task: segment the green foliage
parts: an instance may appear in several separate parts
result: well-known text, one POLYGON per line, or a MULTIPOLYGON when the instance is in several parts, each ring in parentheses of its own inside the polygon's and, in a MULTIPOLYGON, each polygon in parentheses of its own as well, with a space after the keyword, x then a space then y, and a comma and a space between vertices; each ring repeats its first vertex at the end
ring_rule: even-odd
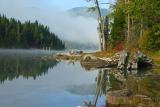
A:
POLYGON ((112 27, 111 36, 110 40, 113 48, 123 41, 124 41, 125 37, 125 33, 124 35, 125 31, 124 33, 125 27, 125 18, 124 20, 125 14, 123 10, 120 6, 117 6, 117 8, 113 14, 114 22, 113 24, 112 22, 112 27))
POLYGON ((148 44, 145 45, 147 45, 147 49, 154 50, 159 50, 160 48, 160 24, 156 25, 155 24, 151 30, 150 35, 148 39, 148 44))
POLYGON ((38 21, 36 21, 33 23, 29 22, 31 21, 26 21, 25 23, 21 23, 21 22, 14 19, 15 18, 8 19, 3 15, 2 17, 0 14, 0 47, 3 48, 47 48, 45 47, 49 48, 50 47, 52 49, 64 49, 65 47, 64 43, 53 33, 51 32, 50 31, 48 27, 38 23, 38 21))
MULTIPOLYGON (((138 45, 141 48, 151 50, 159 50, 160 48, 160 43, 159 45, 160 40, 159 35, 160 17, 160 1, 156 0, 130 0, 130 2, 126 2, 123 0, 117 0, 117 2, 113 8, 112 18, 113 20, 111 35, 110 40, 111 38, 111 46, 112 44, 113 48, 117 46, 116 45, 122 41, 123 43, 126 37, 124 36, 127 35, 128 31, 127 32, 128 27, 128 23, 130 22, 130 39, 127 40, 131 40, 127 42, 131 44, 132 41, 138 49, 138 45), (149 32, 147 36, 146 36, 145 32, 149 32), (128 20, 128 15, 130 15, 129 21, 128 20), (141 41, 146 41, 142 43, 141 42, 141 41), (143 40, 143 38, 145 39, 147 40, 143 40)), ((136 47, 131 47, 134 48, 136 47)))

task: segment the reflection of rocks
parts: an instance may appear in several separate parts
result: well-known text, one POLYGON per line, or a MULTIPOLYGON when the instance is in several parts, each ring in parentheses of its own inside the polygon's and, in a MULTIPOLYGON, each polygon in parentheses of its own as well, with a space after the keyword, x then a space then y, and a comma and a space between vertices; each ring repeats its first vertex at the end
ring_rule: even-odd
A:
POLYGON ((152 64, 152 60, 151 60, 143 54, 139 52, 137 56, 133 58, 129 59, 127 57, 129 56, 127 52, 123 51, 122 53, 117 53, 114 57, 108 58, 100 58, 92 56, 88 56, 83 59, 83 61, 87 63, 90 62, 90 68, 94 68, 100 65, 96 64, 96 63, 101 62, 103 62, 104 66, 99 70, 98 75, 96 80, 97 84, 97 95, 96 97, 102 94, 107 94, 107 107, 159 107, 160 105, 156 106, 159 102, 154 102, 153 98, 151 97, 156 97, 156 98, 160 96, 160 89, 156 87, 154 86, 156 86, 160 87, 158 84, 160 81, 156 77, 154 81, 153 77, 152 79, 153 73, 148 71, 142 72, 142 69, 138 69, 139 64, 148 64, 147 66, 153 65, 152 64), (118 70, 116 67, 114 68, 109 67, 105 68, 109 61, 113 63, 113 59, 116 59, 114 60, 118 65, 118 70), (95 66, 91 61, 96 61, 95 66), (111 87, 107 90, 106 90, 108 86, 111 87), (128 90, 123 90, 126 89, 128 90), (110 91, 113 90, 115 91, 110 91))
POLYGON ((111 91, 107 93, 107 103, 114 105, 123 104, 127 104, 128 103, 128 99, 131 95, 131 91, 127 90, 119 90, 115 91, 111 91))
POLYGON ((107 93, 109 97, 110 96, 123 97, 128 97, 132 95, 132 92, 131 91, 126 89, 127 90, 123 90, 111 91, 107 93))
POLYGON ((160 83, 159 85, 160 80, 160 76, 151 74, 153 75, 145 75, 141 77, 136 77, 132 75, 128 76, 125 82, 123 82, 124 86, 121 91, 119 90, 109 91, 107 94, 107 107, 160 107, 160 83), (123 90, 123 89, 124 88, 129 90, 123 90))
POLYGON ((127 80, 126 79, 123 73, 123 71, 114 70, 110 70, 109 73, 113 75, 114 77, 115 78, 119 81, 123 82, 127 80))
POLYGON ((105 107, 160 107, 160 78, 159 71, 154 71, 154 69, 148 69, 144 71, 134 70, 129 71, 125 71, 114 69, 102 69, 104 70, 100 70, 97 77, 101 79, 98 79, 102 81, 103 82, 96 81, 100 84, 96 85, 101 88, 102 91, 104 87, 111 86, 111 89, 107 90, 108 91, 101 93, 104 94, 108 97, 106 98, 107 102, 107 106, 105 107), (106 77, 111 76, 108 78, 106 77), (123 90, 126 89, 128 90, 123 90))
POLYGON ((108 92, 107 97, 107 107, 158 107, 154 105, 156 105, 156 102, 155 104, 153 100, 152 102, 152 99, 147 96, 143 95, 133 95, 132 96, 131 91, 127 90, 119 90, 115 91, 112 91, 108 92))

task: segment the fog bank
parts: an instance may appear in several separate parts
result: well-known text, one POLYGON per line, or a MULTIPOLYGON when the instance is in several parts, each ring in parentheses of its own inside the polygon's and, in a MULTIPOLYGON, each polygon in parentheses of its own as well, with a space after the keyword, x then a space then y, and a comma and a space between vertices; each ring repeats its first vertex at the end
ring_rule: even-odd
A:
POLYGON ((82 43, 91 43, 98 44, 97 24, 97 22, 95 19, 82 17, 73 17, 65 10, 63 10, 55 6, 48 5, 47 2, 42 1, 44 0, 0 0, 0 14, 5 14, 8 18, 13 17, 22 21, 23 22, 27 20, 29 20, 33 22, 36 20, 45 25, 49 26, 50 30, 51 31, 56 33, 60 38, 64 40, 77 42, 82 43))

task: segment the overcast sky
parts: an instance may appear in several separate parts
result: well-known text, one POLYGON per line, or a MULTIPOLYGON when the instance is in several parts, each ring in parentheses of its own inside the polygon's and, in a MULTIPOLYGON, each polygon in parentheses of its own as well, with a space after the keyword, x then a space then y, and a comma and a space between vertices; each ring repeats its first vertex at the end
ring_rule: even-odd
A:
MULTIPOLYGON (((87 42, 98 43, 97 25, 97 21, 94 19, 90 19, 82 17, 72 17, 66 12, 67 10, 75 7, 88 6, 93 5, 90 3, 88 3, 84 0, 0 0, 0 14, 5 14, 8 18, 13 17, 22 21, 31 20, 32 22, 36 20, 45 25, 49 26, 49 27, 51 31, 56 33, 60 38, 74 41, 86 43, 87 42)), ((112 2, 115 0, 101 0, 101 2, 105 2, 110 1, 108 2, 112 2)), ((108 6, 102 5, 100 6, 102 7, 106 7, 108 6)))

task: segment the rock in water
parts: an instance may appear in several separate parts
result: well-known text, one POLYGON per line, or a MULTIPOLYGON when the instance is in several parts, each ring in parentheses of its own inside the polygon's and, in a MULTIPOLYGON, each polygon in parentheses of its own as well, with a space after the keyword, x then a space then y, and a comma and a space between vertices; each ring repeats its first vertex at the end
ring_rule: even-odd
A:
POLYGON ((137 51, 136 55, 135 59, 136 58, 138 64, 138 68, 152 66, 153 64, 153 60, 147 56, 142 53, 143 52, 137 51))

